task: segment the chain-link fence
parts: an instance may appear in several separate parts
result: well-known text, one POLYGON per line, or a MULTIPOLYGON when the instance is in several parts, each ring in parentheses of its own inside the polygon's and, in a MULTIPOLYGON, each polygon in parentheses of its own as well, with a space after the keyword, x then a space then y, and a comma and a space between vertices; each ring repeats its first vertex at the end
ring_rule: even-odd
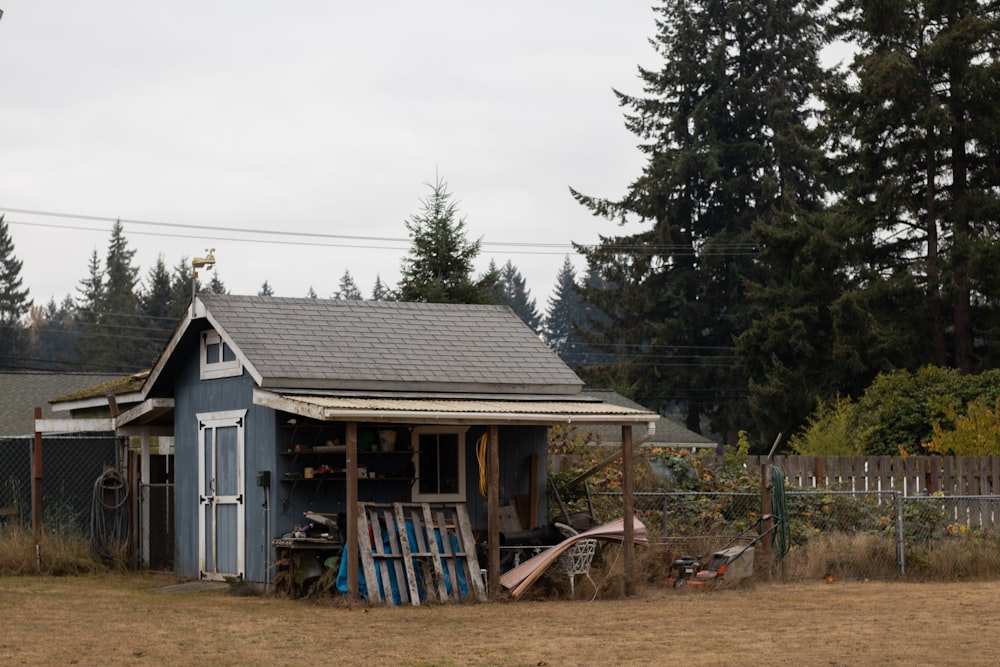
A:
MULTIPOLYGON (((872 491, 858 492, 829 490, 787 491, 786 500, 790 547, 784 570, 789 577, 836 576, 871 578, 901 575, 1000 576, 1000 496, 905 496, 897 491, 872 491)), ((649 541, 674 555, 689 554, 708 555, 753 524, 760 515, 760 495, 750 493, 663 492, 634 494, 634 510, 646 525, 649 541)), ((601 523, 622 515, 621 493, 596 493, 590 498, 595 519, 601 523)))
MULTIPOLYGON (((69 437, 45 437, 42 446, 42 523, 46 531, 61 534, 84 536, 88 533, 95 482, 105 468, 115 466, 117 440, 109 436, 73 436, 69 437)), ((6 522, 15 523, 26 529, 31 529, 32 438, 0 438, 0 512, 6 511, 6 522)))

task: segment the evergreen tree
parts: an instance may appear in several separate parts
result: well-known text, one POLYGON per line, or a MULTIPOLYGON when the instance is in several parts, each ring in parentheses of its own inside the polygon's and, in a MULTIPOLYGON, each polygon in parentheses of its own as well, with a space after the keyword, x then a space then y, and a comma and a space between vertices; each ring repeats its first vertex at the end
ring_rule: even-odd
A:
POLYGON ((101 346, 100 308, 104 298, 104 276, 99 256, 95 247, 92 251, 88 264, 88 276, 81 280, 77 288, 78 295, 74 307, 78 329, 76 356, 87 361, 87 370, 104 370, 96 360, 102 353, 101 346))
POLYGON ((108 369, 126 373, 149 368, 151 363, 149 352, 149 332, 140 310, 140 298, 138 293, 139 269, 133 265, 135 251, 128 246, 120 220, 113 227, 105 262, 105 281, 98 312, 99 338, 91 343, 99 351, 91 360, 108 369))
POLYGON ((184 255, 174 266, 171 277, 171 317, 176 321, 183 317, 185 311, 191 306, 192 292, 192 280, 196 281, 195 286, 197 291, 201 292, 201 285, 199 280, 193 277, 193 269, 190 259, 184 255))
POLYGON ((445 303, 496 303, 496 287, 499 277, 495 271, 489 272, 477 279, 472 278, 473 263, 480 250, 480 241, 467 241, 465 219, 458 217, 457 206, 443 181, 439 180, 431 187, 432 193, 429 198, 421 201, 421 212, 412 216, 405 223, 411 239, 409 254, 403 261, 398 296, 400 300, 445 303))
POLYGON ((11 368, 26 365, 29 351, 29 341, 28 332, 23 320, 32 307, 32 301, 28 297, 29 292, 27 288, 22 288, 21 268, 23 263, 14 255, 14 245, 9 233, 8 225, 4 220, 4 216, 0 214, 0 368, 11 368))
POLYGON ((334 299, 345 300, 364 300, 361 293, 349 271, 346 268, 341 278, 338 291, 334 295, 334 299))
MULTIPOLYGON (((79 327, 76 316, 74 299, 68 294, 58 306, 53 296, 46 306, 34 306, 31 311, 31 349, 32 367, 41 370, 63 370, 78 369, 80 364, 77 352, 78 347, 79 327)), ((83 370, 91 370, 88 366, 83 370)))
POLYGON ((147 287, 140 296, 141 312, 145 321, 145 326, 148 330, 148 340, 146 352, 146 356, 151 360, 158 354, 169 338, 176 323, 172 301, 173 293, 171 286, 171 276, 161 254, 147 274, 147 287))
POLYGON ((859 221, 868 250, 859 272, 896 301, 880 316, 892 318, 904 312, 913 328, 911 348, 927 352, 911 361, 911 368, 926 361, 970 372, 983 362, 981 354, 993 354, 991 364, 1000 363, 997 347, 976 350, 976 340, 991 346, 989 332, 998 328, 1000 297, 996 272, 1000 173, 996 167, 1000 145, 1000 61, 1000 5, 982 0, 879 0, 863 3, 840 1, 836 7, 835 36, 857 43, 859 50, 846 81, 827 96, 832 126, 842 134, 837 146, 845 188, 843 203, 846 218, 859 221))
POLYGON ((392 300, 392 294, 390 288, 382 282, 380 276, 377 274, 375 284, 372 291, 371 299, 375 301, 392 300))
POLYGON ((207 292, 211 294, 224 295, 228 294, 228 291, 223 282, 219 277, 217 266, 212 272, 212 276, 208 284, 207 292))
POLYGON ((270 297, 274 295, 274 291, 266 279, 263 283, 259 292, 258 291, 258 296, 270 297))
POLYGON ((576 284, 576 272, 570 260, 567 256, 557 276, 555 288, 548 301, 548 307, 544 322, 543 335, 547 345, 569 366, 576 367, 584 356, 584 344, 573 323, 582 311, 582 300, 576 284))
POLYGON ((540 333, 541 327, 541 318, 537 311, 536 302, 531 298, 524 279, 516 267, 509 261, 499 270, 500 280, 499 284, 502 290, 502 298, 501 303, 508 306, 536 333, 540 333))
POLYGON ((713 429, 735 443, 737 430, 749 424, 745 377, 733 353, 733 339, 747 327, 755 314, 745 291, 747 284, 765 282, 756 255, 755 225, 779 218, 795 220, 799 210, 818 207, 822 194, 814 174, 815 145, 807 132, 815 86, 822 78, 817 56, 822 44, 819 0, 775 0, 766 4, 752 0, 663 0, 658 7, 657 34, 652 42, 664 60, 660 70, 639 69, 645 92, 639 97, 617 92, 620 103, 629 109, 625 124, 639 139, 647 161, 642 173, 619 200, 598 199, 572 191, 577 200, 599 216, 646 225, 638 234, 602 238, 597 247, 581 249, 607 287, 585 290, 585 299, 609 318, 587 337, 598 349, 614 349, 624 360, 615 370, 621 385, 639 401, 657 410, 678 402, 685 408, 687 428, 700 433, 703 414, 710 417, 713 429))

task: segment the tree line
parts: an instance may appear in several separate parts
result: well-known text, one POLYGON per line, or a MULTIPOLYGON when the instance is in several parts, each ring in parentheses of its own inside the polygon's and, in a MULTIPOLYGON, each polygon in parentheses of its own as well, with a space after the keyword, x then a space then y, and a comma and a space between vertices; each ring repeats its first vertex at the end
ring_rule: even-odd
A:
MULTIPOLYGON (((658 0, 652 39, 659 62, 637 70, 641 93, 613 91, 646 162, 620 196, 598 196, 570 188, 570 195, 595 215, 617 225, 592 245, 575 247, 587 262, 584 276, 577 277, 567 257, 543 318, 511 262, 474 276, 471 261, 479 252, 442 181, 431 185, 431 194, 406 224, 412 243, 397 287, 376 283, 371 298, 508 304, 592 385, 610 387, 662 413, 677 413, 690 428, 735 443, 741 431, 765 449, 778 433, 800 433, 840 399, 862 396, 881 377, 935 366, 969 377, 1000 367, 1000 49, 1000 3, 982 0, 769 0, 658 0), (847 61, 826 67, 820 54, 838 42, 853 50, 847 61)), ((114 264, 111 244, 103 275, 96 257, 77 297, 44 309, 44 324, 65 321, 81 333, 110 321, 137 333, 151 326, 153 301, 166 313, 180 301, 151 299, 152 279, 138 291, 136 274, 114 264), (137 311, 144 319, 109 319, 137 311)), ((15 264, 4 258, 0 282, 0 321, 9 339, 25 316, 15 264)), ((360 290, 345 270, 336 297, 360 298, 360 290)), ((162 285, 177 294, 180 264, 162 285)), ((132 361, 148 364, 149 349, 132 361)), ((266 280, 260 293, 273 293, 266 280)))
MULTIPOLYGON (((79 281, 76 293, 43 305, 33 303, 21 277, 22 262, 17 258, 9 228, 0 214, 0 369, 55 370, 128 374, 150 368, 191 301, 192 292, 228 293, 216 269, 207 283, 194 276, 191 260, 184 256, 170 269, 161 255, 144 276, 134 262, 135 249, 130 248, 121 222, 114 223, 103 260, 95 248, 89 259, 86 276, 79 281)), ((421 202, 421 211, 405 222, 413 244, 403 263, 403 274, 398 287, 390 287, 378 277, 367 299, 507 305, 569 364, 587 361, 592 354, 573 325, 585 308, 579 295, 575 270, 567 256, 546 313, 541 315, 521 273, 510 260, 500 268, 494 261, 483 275, 475 277, 473 263, 479 253, 479 241, 467 239, 467 227, 443 181, 430 184, 431 195, 421 202)), ((346 267, 332 299, 366 299, 346 267)), ((257 295, 274 296, 274 291, 266 278, 257 295)), ((305 297, 319 298, 311 286, 305 297)))
POLYGON ((654 45, 660 56, 659 67, 639 67, 640 94, 616 93, 628 128, 638 139, 646 164, 620 197, 599 197, 573 190, 573 196, 598 217, 639 226, 640 232, 604 236, 596 246, 579 248, 602 281, 585 289, 585 299, 606 315, 587 340, 617 353, 614 362, 586 373, 661 411, 680 410, 692 430, 711 429, 732 443, 744 428, 763 446, 781 433, 795 433, 824 401, 861 395, 879 374, 931 365, 975 374, 1000 365, 1000 301, 998 223, 1000 219, 1000 3, 971 0, 841 0, 831 3, 814 0, 663 0, 658 3, 654 45), (839 41, 854 49, 847 62, 825 68, 820 52, 839 41))

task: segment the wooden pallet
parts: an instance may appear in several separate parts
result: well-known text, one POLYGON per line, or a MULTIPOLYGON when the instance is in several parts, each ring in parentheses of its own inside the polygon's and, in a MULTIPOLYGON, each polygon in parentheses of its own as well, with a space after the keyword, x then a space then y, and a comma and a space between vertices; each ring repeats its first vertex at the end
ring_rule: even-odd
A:
POLYGON ((396 503, 376 503, 360 502, 358 515, 361 564, 369 602, 419 605, 422 599, 444 602, 462 599, 461 582, 476 599, 485 602, 486 594, 467 510, 464 504, 396 503))

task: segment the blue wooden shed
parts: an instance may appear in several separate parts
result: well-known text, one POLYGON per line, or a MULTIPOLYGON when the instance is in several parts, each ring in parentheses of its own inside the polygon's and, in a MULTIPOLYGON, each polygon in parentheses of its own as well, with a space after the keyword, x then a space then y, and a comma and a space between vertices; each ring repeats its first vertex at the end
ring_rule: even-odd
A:
POLYGON ((643 409, 612 405, 582 393, 583 382, 507 307, 493 306, 214 295, 197 296, 145 380, 141 400, 116 417, 115 425, 121 434, 146 429, 170 430, 174 439, 175 572, 178 576, 217 579, 232 577, 267 583, 275 556, 271 540, 302 525, 304 513, 345 514, 348 558, 355 558, 357 502, 445 502, 465 504, 474 530, 488 543, 490 582, 497 581, 500 508, 520 499, 525 529, 547 519, 545 462, 548 426, 555 424, 619 424, 627 442, 633 426, 644 427, 657 416, 643 409))

